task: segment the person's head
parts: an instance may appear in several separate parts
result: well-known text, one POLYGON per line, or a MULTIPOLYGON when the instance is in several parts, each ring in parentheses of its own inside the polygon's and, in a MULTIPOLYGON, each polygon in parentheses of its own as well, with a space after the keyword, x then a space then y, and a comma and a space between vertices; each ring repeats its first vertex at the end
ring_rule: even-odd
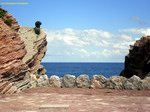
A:
POLYGON ((40 28, 41 23, 42 24, 40 21, 36 21, 35 24, 36 27, 39 28, 40 28))

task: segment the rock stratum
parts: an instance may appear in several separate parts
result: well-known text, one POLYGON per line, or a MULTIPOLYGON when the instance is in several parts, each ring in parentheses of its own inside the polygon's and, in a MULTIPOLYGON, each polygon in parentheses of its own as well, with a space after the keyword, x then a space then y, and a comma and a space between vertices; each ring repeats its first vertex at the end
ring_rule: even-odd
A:
POLYGON ((123 71, 122 71, 120 75, 128 78, 133 77, 131 76, 136 75, 143 79, 149 76, 150 76, 150 36, 144 36, 146 37, 142 37, 139 41, 138 39, 133 46, 130 46, 129 53, 125 58, 125 67, 123 71))
POLYGON ((24 27, 20 27, 15 18, 6 11, 1 8, 0 9, 0 94, 10 94, 18 92, 23 90, 27 88, 30 88, 40 86, 45 86, 48 82, 48 78, 46 74, 46 70, 44 68, 40 63, 46 52, 47 41, 46 40, 46 34, 42 30, 40 35, 35 34, 33 28, 24 27))

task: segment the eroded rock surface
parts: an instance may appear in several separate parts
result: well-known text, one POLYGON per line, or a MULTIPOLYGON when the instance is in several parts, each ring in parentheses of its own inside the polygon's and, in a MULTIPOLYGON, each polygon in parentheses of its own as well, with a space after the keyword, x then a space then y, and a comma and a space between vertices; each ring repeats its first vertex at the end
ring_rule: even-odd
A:
POLYGON ((42 32, 37 38, 37 35, 33 32, 33 28, 29 28, 25 27, 20 28, 16 20, 9 14, 4 10, 0 8, 0 93, 3 94, 9 93, 10 94, 32 87, 33 84, 30 83, 35 82, 33 83, 38 82, 39 78, 41 81, 41 75, 46 75, 46 71, 41 64, 40 64, 43 57, 45 55, 47 42, 46 39, 46 35, 42 30, 42 32))
MULTIPOLYGON (((22 40, 23 40, 26 47, 25 47, 27 51, 27 52, 23 59, 22 60, 23 62, 27 64, 30 70, 30 76, 33 77, 38 80, 39 79, 42 84, 41 77, 41 75, 45 75, 46 73, 46 71, 42 65, 40 64, 42 59, 44 56, 46 52, 47 48, 46 45, 47 47, 46 35, 43 30, 42 32, 41 30, 41 34, 39 35, 35 34, 34 29, 32 28, 25 27, 21 27, 19 30, 19 34, 22 40)), ((44 78, 47 82, 48 82, 48 78, 44 78)), ((43 82, 44 83, 45 83, 44 79, 43 82)))

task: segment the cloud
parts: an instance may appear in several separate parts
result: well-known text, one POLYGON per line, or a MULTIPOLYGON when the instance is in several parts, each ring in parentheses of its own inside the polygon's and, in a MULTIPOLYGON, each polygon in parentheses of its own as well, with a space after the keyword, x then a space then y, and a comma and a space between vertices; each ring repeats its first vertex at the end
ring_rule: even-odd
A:
POLYGON ((150 34, 150 28, 129 28, 131 29, 126 29, 120 30, 121 32, 128 33, 141 34, 139 35, 149 36, 150 34))
POLYGON ((140 27, 145 27, 149 26, 149 23, 148 23, 140 18, 139 16, 133 16, 132 15, 131 20, 137 23, 137 25, 138 23, 140 27))
POLYGON ((47 31, 46 29, 46 32, 48 36, 48 42, 59 41, 63 42, 67 45, 74 46, 83 46, 88 44, 88 42, 86 42, 81 39, 80 40, 78 34, 79 32, 72 29, 68 29, 70 28, 67 29, 54 31, 48 31, 50 30, 47 31))
POLYGON ((90 29, 80 30, 68 28, 61 30, 46 30, 48 43, 48 49, 46 57, 44 60, 45 61, 56 61, 60 62, 65 61, 87 61, 101 61, 99 62, 106 61, 122 61, 124 60, 124 56, 128 53, 129 45, 134 43, 135 39, 131 36, 126 34, 114 34, 110 32, 101 30, 99 29, 90 29))

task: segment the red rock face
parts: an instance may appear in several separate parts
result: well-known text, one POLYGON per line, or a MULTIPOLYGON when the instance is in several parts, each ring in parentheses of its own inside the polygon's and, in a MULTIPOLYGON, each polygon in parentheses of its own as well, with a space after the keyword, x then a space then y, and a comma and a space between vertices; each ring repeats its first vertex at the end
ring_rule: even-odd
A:
POLYGON ((125 58, 125 67, 123 71, 122 70, 121 75, 126 77, 129 78, 133 76, 134 75, 136 75, 143 79, 144 78, 150 75, 150 36, 146 36, 148 37, 142 37, 140 40, 136 41, 134 45, 130 47, 129 53, 125 58))
MULTIPOLYGON (((6 85, 7 87, 11 84, 10 83, 16 80, 23 78, 24 77, 20 75, 26 75, 25 74, 21 74, 28 69, 28 67, 24 62, 23 64, 22 58, 25 56, 26 52, 24 43, 20 38, 16 31, 18 30, 18 26, 19 26, 14 18, 13 18, 11 27, 9 26, 5 23, 3 18, 0 18, 0 84, 0 92, 2 92, 5 88, 6 90, 4 91, 6 92, 13 86, 11 85, 10 87, 6 89, 6 85), (9 79, 9 83, 8 81, 9 79)), ((12 16, 8 14, 5 14, 4 18, 11 18, 12 20, 12 16)), ((2 10, 1 8, 0 10, 2 10)))
MULTIPOLYGON (((41 66, 41 61, 45 54, 46 50, 47 41, 46 40, 46 34, 42 31, 38 38, 33 29, 34 28, 23 28, 21 29, 17 22, 15 18, 14 18, 4 10, 0 8, 0 94, 7 94, 7 93, 11 94, 17 92, 18 92, 27 88, 30 88, 38 86, 37 81, 39 76, 41 81, 41 77, 46 76, 46 72, 42 65, 41 66), (34 80, 31 79, 33 78, 34 80)), ((39 85, 43 82, 38 82, 40 83, 39 85)))
POLYGON ((7 13, 7 11, 4 10, 4 9, 0 8, 0 17, 3 20, 4 23, 6 23, 8 27, 9 26, 12 29, 16 31, 18 31, 20 27, 20 25, 17 23, 16 19, 11 14, 7 13), (11 23, 9 24, 9 23, 11 23), (11 21, 11 22, 10 22, 11 21))

